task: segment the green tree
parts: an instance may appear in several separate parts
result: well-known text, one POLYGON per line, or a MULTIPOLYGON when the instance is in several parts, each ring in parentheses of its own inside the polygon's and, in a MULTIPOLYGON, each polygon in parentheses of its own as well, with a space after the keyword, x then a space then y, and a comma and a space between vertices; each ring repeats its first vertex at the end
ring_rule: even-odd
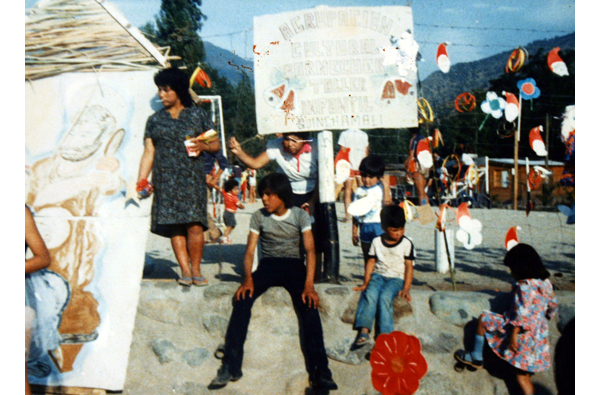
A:
POLYGON ((202 0, 162 0, 159 14, 155 16, 155 24, 150 22, 141 27, 142 32, 149 36, 151 40, 161 47, 171 47, 170 55, 181 57, 181 60, 175 60, 171 61, 172 66, 177 67, 187 67, 189 74, 204 60, 205 56, 204 46, 199 34, 206 16, 201 11, 202 0))

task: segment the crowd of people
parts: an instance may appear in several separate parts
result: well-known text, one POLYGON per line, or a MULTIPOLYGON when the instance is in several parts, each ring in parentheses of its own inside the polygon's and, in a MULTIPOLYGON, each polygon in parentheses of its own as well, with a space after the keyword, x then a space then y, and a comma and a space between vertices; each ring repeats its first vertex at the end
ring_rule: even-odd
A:
MULTIPOLYGON (((154 79, 163 108, 148 118, 137 180, 138 191, 152 184, 151 232, 169 238, 181 272, 178 281, 183 287, 209 285, 202 273, 201 263, 205 241, 204 232, 209 226, 207 193, 211 188, 223 195, 225 231, 220 241, 225 244, 231 243, 230 235, 236 226, 235 212, 260 198, 264 207, 252 214, 245 253, 243 257, 244 273, 242 281, 234 295, 233 309, 226 334, 222 364, 208 388, 216 389, 241 378, 244 346, 253 304, 269 287, 283 286, 290 294, 300 325, 299 333, 311 388, 318 390, 336 390, 337 386, 328 365, 319 310, 319 296, 313 284, 319 280, 318 255, 323 249, 321 233, 323 226, 317 207, 319 203, 317 145, 308 133, 290 132, 268 141, 265 150, 255 157, 245 152, 235 137, 229 138, 228 147, 239 163, 231 167, 222 153, 221 143, 213 131, 215 127, 206 112, 194 104, 189 92, 189 77, 183 72, 172 67, 158 71, 154 79), (257 171, 272 161, 278 165, 279 172, 265 175, 257 184, 257 171), (257 269, 252 273, 256 248, 262 249, 257 269)), ((354 288, 360 294, 355 323, 357 334, 352 349, 368 344, 375 323, 376 336, 394 331, 393 302, 397 296, 409 301, 416 255, 415 243, 405 234, 405 211, 391 201, 389 179, 384 175, 385 163, 381 157, 369 152, 367 134, 354 132, 340 138, 339 144, 350 160, 352 171, 344 185, 345 220, 352 220, 352 243, 361 246, 365 267, 363 284, 354 288), (369 201, 362 211, 353 213, 352 207, 369 201)), ((505 261, 515 279, 512 308, 502 315, 486 312, 480 317, 474 351, 456 353, 457 359, 476 368, 483 366, 481 351, 485 340, 496 353, 514 367, 516 376, 524 394, 533 394, 530 373, 549 368, 548 321, 558 307, 547 273, 533 247, 519 244, 507 253, 505 261)), ((32 250, 34 258, 26 260, 26 276, 51 264, 30 212, 26 207, 26 247, 32 250)), ((418 190, 419 202, 426 205, 425 180, 428 169, 420 167, 414 153, 420 137, 417 130, 411 138, 410 174, 418 190)), ((26 340, 30 338, 36 315, 26 305, 26 340)))

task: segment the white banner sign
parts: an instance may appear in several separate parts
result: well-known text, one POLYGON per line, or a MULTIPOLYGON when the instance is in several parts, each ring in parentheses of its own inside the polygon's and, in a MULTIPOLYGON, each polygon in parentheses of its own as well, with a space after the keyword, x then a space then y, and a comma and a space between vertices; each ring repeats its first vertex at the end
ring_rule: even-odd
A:
POLYGON ((374 7, 332 7, 320 6, 313 9, 254 17, 254 66, 257 120, 259 134, 356 128, 361 129, 413 127, 418 125, 417 111, 417 75, 416 60, 418 46, 413 37, 412 8, 402 6, 374 7))

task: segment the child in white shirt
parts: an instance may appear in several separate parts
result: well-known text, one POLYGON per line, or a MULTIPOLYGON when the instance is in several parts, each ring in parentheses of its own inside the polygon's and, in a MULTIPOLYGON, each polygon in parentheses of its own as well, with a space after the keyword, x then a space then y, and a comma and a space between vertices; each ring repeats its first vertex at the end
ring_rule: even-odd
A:
POLYGON ((377 322, 378 334, 389 333, 394 330, 393 309, 393 301, 397 295, 411 302, 410 289, 412 283, 415 254, 414 246, 411 240, 404 236, 405 216, 402 208, 395 205, 387 205, 381 211, 381 226, 385 233, 373 240, 368 256, 368 260, 363 284, 353 290, 362 291, 359 301, 355 323, 355 328, 359 331, 353 347, 360 347, 368 342, 370 332, 376 316, 377 322))

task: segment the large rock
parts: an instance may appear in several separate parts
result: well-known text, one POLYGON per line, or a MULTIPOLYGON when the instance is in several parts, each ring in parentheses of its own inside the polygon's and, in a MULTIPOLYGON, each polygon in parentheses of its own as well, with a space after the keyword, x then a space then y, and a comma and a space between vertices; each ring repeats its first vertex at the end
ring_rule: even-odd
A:
POLYGON ((437 292, 429 299, 431 312, 437 317, 443 320, 458 326, 463 326, 473 319, 477 319, 482 312, 490 309, 490 304, 488 299, 482 294, 473 293, 437 292))
MULTIPOLYGON (((393 302, 394 320, 397 323, 400 318, 413 314, 412 305, 404 299, 400 297, 396 297, 393 302)), ((355 295, 357 296, 352 296, 347 304, 346 308, 343 312, 340 318, 342 322, 349 324, 354 325, 358 303, 360 298, 360 294, 355 295)))
POLYGON ((443 332, 433 335, 424 335, 420 336, 422 351, 435 354, 442 354, 453 353, 461 344, 461 340, 459 337, 449 333, 443 332))
POLYGON ((407 301, 405 299, 397 296, 394 300, 393 305, 394 317, 394 321, 398 321, 401 318, 412 314, 413 312, 412 305, 407 301))
POLYGON ((337 361, 352 365, 359 365, 368 362, 366 355, 370 352, 374 345, 375 344, 371 341, 359 349, 353 350, 352 347, 354 340, 353 338, 345 338, 338 341, 330 347, 326 347, 328 357, 337 361))
POLYGON ((158 358, 161 364, 167 363, 175 360, 177 356, 178 352, 177 348, 169 341, 164 339, 157 339, 152 341, 150 345, 153 351, 158 358))
POLYGON ((217 335, 222 337, 225 335, 228 325, 228 319, 216 314, 212 314, 204 317, 202 321, 204 328, 212 335, 217 335))
POLYGON ((211 353, 207 349, 203 348, 197 348, 183 352, 181 356, 182 360, 186 362, 189 366, 193 367, 197 367, 202 365, 209 357, 211 353))
POLYGON ((211 301, 217 299, 223 298, 228 299, 232 299, 236 291, 239 286, 239 284, 231 282, 222 282, 204 288, 204 297, 206 301, 211 301))
POLYGON ((461 395, 469 393, 464 390, 463 386, 459 384, 454 380, 439 373, 434 373, 430 372, 422 378, 417 394, 422 395, 461 395))
POLYGON ((169 298, 156 298, 158 299, 143 300, 145 299, 140 300, 138 307, 138 313, 146 316, 156 321, 166 323, 175 324, 179 324, 179 313, 181 306, 181 302, 177 300, 169 298))
POLYGON ((272 287, 260 296, 261 301, 262 300, 263 305, 271 307, 283 308, 286 307, 291 307, 293 306, 291 298, 288 292, 282 287, 272 287))

